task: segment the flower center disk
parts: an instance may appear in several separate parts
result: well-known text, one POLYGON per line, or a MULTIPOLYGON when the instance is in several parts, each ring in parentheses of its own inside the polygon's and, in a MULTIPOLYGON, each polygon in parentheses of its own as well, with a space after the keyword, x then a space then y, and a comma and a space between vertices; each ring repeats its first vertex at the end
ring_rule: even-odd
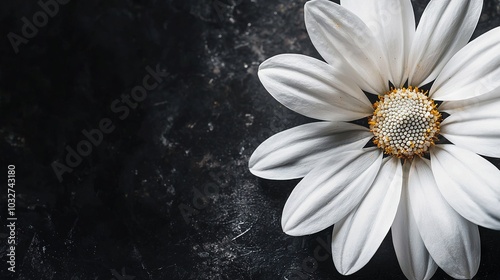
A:
POLYGON ((379 97, 379 101, 373 103, 374 111, 373 115, 369 120, 370 129, 375 136, 373 142, 387 154, 395 156, 399 158, 411 159, 416 155, 420 157, 424 155, 435 142, 440 129, 441 115, 437 110, 434 101, 428 97, 425 93, 417 88, 410 87, 395 89, 379 97))

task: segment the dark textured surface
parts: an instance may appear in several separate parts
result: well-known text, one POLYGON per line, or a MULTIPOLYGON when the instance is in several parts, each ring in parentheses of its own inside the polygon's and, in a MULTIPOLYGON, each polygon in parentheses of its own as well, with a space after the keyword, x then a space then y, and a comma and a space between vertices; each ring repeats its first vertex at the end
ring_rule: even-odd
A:
MULTIPOLYGON (((256 73, 260 62, 279 53, 298 53, 319 57, 309 40, 303 22, 303 1, 268 0, 110 1, 70 1, 15 54, 7 36, 9 32, 21 33, 23 17, 31 18, 41 8, 35 3, 6 0, 0 4, 1 57, 0 70, 0 164, 2 189, 0 219, 4 225, 6 218, 6 166, 15 163, 17 178, 17 225, 16 274, 6 271, 6 228, 0 229, 1 279, 362 279, 403 279, 388 236, 370 263, 358 273, 346 278, 337 273, 329 256, 328 237, 331 229, 307 237, 291 237, 282 233, 280 223, 281 210, 290 192, 298 181, 270 181, 255 178, 247 171, 247 161, 253 150, 266 138, 279 131, 311 121, 286 109, 272 98, 259 83, 256 73), (85 138, 81 131, 96 129, 103 118, 109 118, 115 126, 81 163, 59 181, 50 164, 65 161, 67 146, 74 148, 85 138), (163 83, 148 93, 147 98, 125 117, 112 109, 113 102, 143 83, 147 65, 155 69, 157 65, 164 70, 163 83)), ((476 279, 500 279, 500 232, 481 229, 482 245, 482 263, 476 279)), ((475 37, 500 24, 500 0, 486 1, 475 37)), ((413 1, 418 19, 428 1, 413 1)), ((451 279, 439 269, 433 279, 451 279)))

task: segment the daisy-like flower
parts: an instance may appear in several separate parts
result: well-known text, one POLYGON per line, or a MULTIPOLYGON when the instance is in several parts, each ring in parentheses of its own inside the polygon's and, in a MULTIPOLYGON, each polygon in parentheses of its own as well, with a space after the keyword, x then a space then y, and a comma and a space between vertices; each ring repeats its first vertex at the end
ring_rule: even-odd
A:
POLYGON ((285 54, 272 57, 261 64, 258 74, 263 85, 279 102, 298 113, 322 121, 302 125, 274 135, 259 146, 250 158, 249 165, 252 174, 269 179, 291 179, 304 177, 289 196, 282 213, 282 227, 285 233, 295 236, 315 233, 333 225, 332 256, 338 272, 348 275, 356 272, 370 260, 390 229, 395 250, 401 269, 408 279, 430 279, 438 267, 454 278, 472 278, 477 272, 480 262, 480 239, 478 226, 500 230, 500 171, 482 156, 500 157, 500 28, 493 29, 467 44, 477 24, 482 8, 482 0, 431 0, 425 10, 416 29, 411 0, 341 0, 341 5, 325 0, 313 0, 305 4, 306 28, 314 46, 327 63, 298 54, 285 54), (350 122, 368 117, 369 128, 350 122), (378 101, 372 105, 364 91, 378 96, 378 101), (429 92, 417 88, 433 81, 429 92), (447 139, 452 144, 438 143, 438 137, 447 139))

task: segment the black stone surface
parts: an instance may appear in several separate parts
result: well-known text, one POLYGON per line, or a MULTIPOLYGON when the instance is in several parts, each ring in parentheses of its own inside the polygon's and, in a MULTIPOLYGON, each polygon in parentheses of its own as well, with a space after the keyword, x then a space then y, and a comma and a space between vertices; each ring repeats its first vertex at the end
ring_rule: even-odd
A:
MULTIPOLYGON (((31 37, 19 45, 17 53, 8 38, 11 32, 22 35, 25 16, 30 22, 43 8, 35 1, 3 0, 0 5, 1 58, 0 63, 0 175, 1 194, 0 265, 1 279, 118 279, 404 279, 396 259, 389 235, 368 265, 350 278, 337 274, 329 255, 328 239, 332 228, 311 236, 291 237, 282 233, 280 224, 281 210, 289 194, 298 181, 272 181, 259 179, 248 172, 247 163, 252 151, 266 138, 282 130, 311 121, 285 108, 272 98, 261 85, 256 75, 259 63, 279 53, 300 53, 319 58, 306 33, 303 20, 303 1, 267 0, 107 0, 60 0, 59 8, 31 37), (16 166, 16 273, 7 272, 7 167, 10 163, 16 166), (83 132, 98 128, 103 118, 112 124, 113 132, 102 134, 102 140, 77 164, 59 180, 51 166, 56 163, 66 163, 68 149, 77 149, 87 138, 83 132), (159 82, 134 109, 120 100, 142 84, 148 67, 160 70, 159 82)), ((482 262, 476 279, 500 279, 500 232, 482 229, 482 262)), ((487 0, 474 38, 500 24, 500 0, 487 0)), ((418 19, 428 1, 420 0, 413 2, 418 19)), ((452 279, 439 269, 433 279, 452 279)), ((499 160, 491 160, 499 167, 499 160)))

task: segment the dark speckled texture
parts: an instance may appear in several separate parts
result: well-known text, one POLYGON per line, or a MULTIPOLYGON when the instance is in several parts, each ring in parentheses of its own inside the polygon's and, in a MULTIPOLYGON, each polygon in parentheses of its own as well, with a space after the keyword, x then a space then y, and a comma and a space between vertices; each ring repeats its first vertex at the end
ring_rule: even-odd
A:
MULTIPOLYGON (((268 181, 252 176, 247 169, 248 157, 262 141, 276 132, 311 121, 284 108, 264 90, 257 78, 258 65, 267 58, 280 53, 300 53, 319 58, 306 33, 303 20, 303 1, 267 0, 108 0, 68 1, 16 54, 6 37, 9 32, 21 33, 23 17, 30 18, 41 9, 35 2, 3 0, 0 6, 1 59, 0 64, 0 146, 1 224, 6 223, 6 166, 15 163, 17 178, 17 225, 16 274, 6 271, 6 228, 0 229, 1 279, 68 279, 73 280, 104 279, 403 279, 389 235, 370 263, 358 273, 346 278, 337 273, 329 256, 328 237, 331 229, 307 237, 291 237, 282 233, 280 224, 281 210, 289 194, 298 181, 268 181), (109 118, 115 127, 71 173, 64 174, 60 183, 50 164, 65 161, 67 146, 75 148, 85 137, 81 131, 95 129, 103 118, 109 118), (162 69, 162 83, 150 91, 145 99, 122 120, 112 107, 113 102, 143 83, 147 65, 156 68, 162 69)), ((476 279, 500 279, 500 232, 481 229, 482 245, 482 263, 476 279)), ((474 38, 500 24, 500 0, 487 0, 474 38)), ((418 19, 428 1, 413 1, 418 19)), ((439 270, 433 279, 452 279, 439 270)))

